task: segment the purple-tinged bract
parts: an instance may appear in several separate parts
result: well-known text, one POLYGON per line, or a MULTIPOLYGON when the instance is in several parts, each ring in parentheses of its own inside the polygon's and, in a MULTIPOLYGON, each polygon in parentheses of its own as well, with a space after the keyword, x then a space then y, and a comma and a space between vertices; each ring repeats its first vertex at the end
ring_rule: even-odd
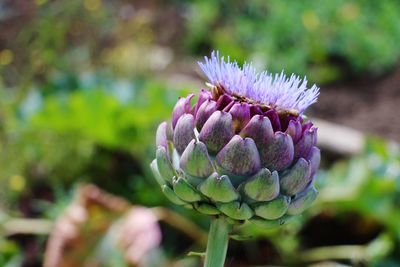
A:
POLYGON ((294 75, 287 77, 282 73, 274 75, 265 72, 257 73, 250 63, 240 67, 236 62, 220 58, 218 52, 213 52, 210 58, 199 64, 207 77, 210 90, 201 90, 197 99, 193 102, 193 94, 178 100, 172 113, 172 124, 162 123, 158 128, 156 138, 157 156, 151 165, 152 170, 167 197, 176 204, 190 206, 202 213, 212 215, 222 214, 236 221, 248 220, 257 223, 264 221, 280 224, 289 216, 297 215, 309 207, 317 196, 314 182, 320 162, 320 150, 316 147, 317 129, 303 114, 306 108, 317 100, 319 90, 318 86, 307 87, 307 80, 294 75))

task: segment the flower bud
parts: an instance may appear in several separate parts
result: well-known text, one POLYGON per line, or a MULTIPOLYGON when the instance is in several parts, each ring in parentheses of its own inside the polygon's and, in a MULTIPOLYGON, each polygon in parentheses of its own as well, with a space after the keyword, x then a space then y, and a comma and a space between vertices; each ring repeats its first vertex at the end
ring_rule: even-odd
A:
POLYGON ((215 53, 200 65, 209 80, 210 91, 202 90, 191 106, 192 95, 179 99, 173 110, 171 127, 165 122, 158 126, 156 140, 157 147, 156 160, 151 163, 151 168, 164 193, 175 203, 193 208, 203 214, 223 216, 232 223, 243 220, 269 226, 283 224, 293 214, 299 214, 309 206, 317 195, 314 185, 314 181, 321 159, 320 150, 316 147, 317 129, 303 114, 306 108, 317 100, 319 89, 316 85, 307 89, 307 80, 294 75, 288 77, 283 73, 272 75, 267 72, 257 73, 250 63, 241 68, 236 62, 226 62, 215 53))

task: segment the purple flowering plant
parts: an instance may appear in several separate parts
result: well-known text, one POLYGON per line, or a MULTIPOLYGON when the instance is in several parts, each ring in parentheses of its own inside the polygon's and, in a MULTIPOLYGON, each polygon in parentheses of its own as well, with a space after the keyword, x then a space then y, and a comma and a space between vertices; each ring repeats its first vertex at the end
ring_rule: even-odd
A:
POLYGON ((173 110, 171 124, 164 122, 159 125, 156 136, 157 153, 156 158, 151 164, 151 168, 165 195, 175 204, 189 207, 212 217, 205 261, 205 266, 223 266, 226 254, 229 234, 232 225, 244 223, 252 223, 260 226, 281 225, 289 218, 301 213, 310 206, 317 196, 317 191, 314 185, 315 178, 320 162, 320 150, 316 147, 317 129, 303 114, 307 107, 316 102, 319 94, 319 88, 315 85, 308 89, 306 78, 301 78, 293 74, 289 78, 283 73, 271 74, 266 71, 258 73, 251 63, 245 63, 242 67, 228 57, 226 61, 217 52, 213 52, 210 58, 206 57, 204 62, 199 62, 200 67, 208 79, 208 90, 201 90, 193 106, 191 103, 194 93, 178 100, 173 110))

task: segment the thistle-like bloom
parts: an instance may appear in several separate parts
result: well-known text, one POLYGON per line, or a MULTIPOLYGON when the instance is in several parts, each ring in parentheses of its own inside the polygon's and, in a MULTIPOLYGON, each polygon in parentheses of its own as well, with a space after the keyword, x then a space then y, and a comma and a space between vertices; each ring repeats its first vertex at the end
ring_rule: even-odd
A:
POLYGON ((317 101, 319 93, 319 88, 314 84, 309 90, 307 87, 307 78, 301 79, 297 76, 293 74, 288 79, 283 72, 273 75, 265 71, 260 73, 256 72, 252 65, 247 63, 241 68, 238 66, 237 62, 230 62, 230 57, 226 63, 223 57, 220 60, 218 52, 213 52, 210 59, 205 56, 205 63, 199 62, 199 65, 209 80, 210 84, 214 87, 221 89, 226 93, 235 96, 247 98, 248 101, 273 108, 278 108, 282 110, 294 110, 301 113, 309 106, 317 101))
POLYGON ((236 62, 226 61, 213 51, 211 58, 205 58, 205 62, 199 64, 208 79, 209 90, 202 89, 194 105, 190 104, 193 94, 179 99, 172 113, 172 123, 163 122, 158 127, 156 139, 157 149, 156 158, 151 165, 154 174, 167 197, 176 204, 189 206, 205 214, 214 215, 223 214, 234 221, 273 222, 282 223, 286 217, 300 213, 310 206, 317 194, 314 184, 315 175, 320 163, 320 150, 316 147, 317 129, 302 115, 307 107, 317 101, 319 90, 317 86, 307 87, 307 80, 292 75, 288 78, 282 73, 274 75, 265 72, 257 73, 251 64, 244 64, 242 68, 236 62))

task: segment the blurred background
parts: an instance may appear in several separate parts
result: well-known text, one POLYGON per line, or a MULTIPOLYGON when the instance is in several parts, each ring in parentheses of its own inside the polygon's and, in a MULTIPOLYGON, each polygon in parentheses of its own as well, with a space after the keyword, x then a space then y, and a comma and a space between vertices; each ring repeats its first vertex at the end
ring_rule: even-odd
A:
POLYGON ((196 62, 215 49, 241 63, 251 60, 257 69, 306 75, 309 81, 322 87, 319 102, 309 109, 307 115, 318 120, 323 160, 318 182, 319 199, 307 213, 284 226, 270 229, 245 229, 254 239, 243 241, 231 241, 226 266, 400 266, 400 152, 397 144, 400 140, 399 106, 400 102, 400 2, 396 0, 281 1, 277 0, 231 1, 194 0, 190 1, 168 0, 0 0, 0 266, 135 266, 200 266, 199 257, 186 255, 192 251, 204 251, 209 218, 173 205, 163 196, 148 167, 154 155, 154 137, 157 124, 167 119, 178 96, 197 91, 205 85, 196 62), (143 231, 154 238, 138 244, 134 242, 143 231))

